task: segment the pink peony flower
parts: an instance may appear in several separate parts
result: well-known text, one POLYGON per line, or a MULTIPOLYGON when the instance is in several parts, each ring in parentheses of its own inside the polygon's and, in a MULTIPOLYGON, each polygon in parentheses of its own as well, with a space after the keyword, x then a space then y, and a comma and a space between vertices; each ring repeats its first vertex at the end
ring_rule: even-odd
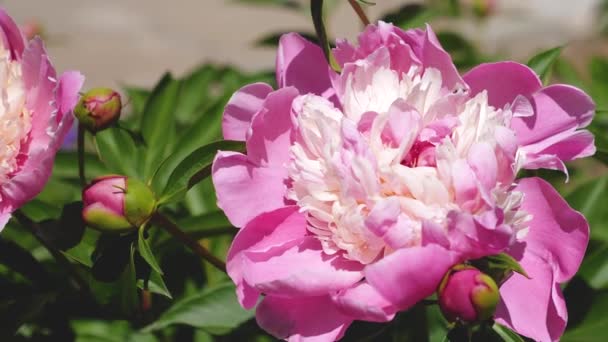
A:
POLYGON ((566 325, 567 314, 559 285, 572 277, 580 265, 588 240, 588 225, 583 216, 571 209, 553 188, 540 178, 515 179, 521 169, 551 168, 565 170, 564 162, 594 154, 593 136, 583 128, 591 121, 595 109, 592 100, 580 90, 563 84, 544 87, 531 69, 514 61, 480 65, 461 77, 431 29, 404 31, 382 22, 368 27, 360 36, 358 47, 340 40, 334 52, 344 71, 339 75, 330 70, 319 48, 293 33, 281 37, 277 60, 278 91, 261 82, 244 87, 231 97, 224 114, 224 138, 246 141, 247 154, 219 151, 212 170, 219 204, 234 225, 241 228, 229 251, 227 267, 243 308, 253 308, 263 294, 255 312, 259 325, 276 337, 296 341, 330 341, 339 339, 353 320, 385 322, 432 294, 449 268, 467 260, 506 252, 519 261, 531 279, 514 274, 500 287, 500 301, 494 319, 524 335, 542 341, 558 340, 566 325))
POLYGON ((78 100, 78 93, 85 79, 79 72, 65 72, 58 79, 41 41, 38 37, 26 44, 24 37, 14 22, 4 10, 0 9, 0 75, 2 95, 0 114, 0 229, 4 227, 12 212, 37 195, 43 188, 50 175, 56 151, 60 148, 65 135, 69 130, 73 121, 71 112, 78 100))

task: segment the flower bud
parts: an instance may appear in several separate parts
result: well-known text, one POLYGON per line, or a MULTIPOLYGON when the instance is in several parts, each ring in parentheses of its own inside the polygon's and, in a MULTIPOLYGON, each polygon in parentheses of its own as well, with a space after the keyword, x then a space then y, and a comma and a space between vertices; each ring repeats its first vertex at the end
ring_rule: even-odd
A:
POLYGON ((483 321, 492 317, 494 313, 499 300, 499 291, 494 279, 471 266, 461 265, 457 265, 448 272, 441 283, 438 292, 439 305, 442 312, 448 321, 452 322, 456 321, 471 322, 483 321))
POLYGON ((109 88, 95 88, 90 90, 81 97, 74 110, 75 115, 81 124, 85 126, 90 132, 95 133, 104 129, 116 123, 120 117, 122 106, 121 97, 119 93, 109 88))
POLYGON ((138 180, 121 176, 114 175, 97 178, 83 190, 83 217, 85 222, 90 226, 101 231, 122 233, 137 228, 146 222, 153 213, 156 206, 155 197, 151 190, 143 183, 138 180))

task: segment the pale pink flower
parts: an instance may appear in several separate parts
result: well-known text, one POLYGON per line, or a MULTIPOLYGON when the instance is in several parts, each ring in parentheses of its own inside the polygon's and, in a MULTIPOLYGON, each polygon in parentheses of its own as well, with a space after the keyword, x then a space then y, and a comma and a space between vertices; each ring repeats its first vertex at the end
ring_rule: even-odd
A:
POLYGON ((397 311, 406 310, 433 293, 449 268, 463 261, 506 252, 519 261, 532 279, 515 274, 500 287, 501 300, 494 319, 525 335, 541 341, 558 340, 568 319, 559 285, 573 276, 582 260, 588 239, 588 222, 570 207, 549 184, 539 178, 515 179, 520 169, 551 168, 566 170, 563 162, 595 153, 592 134, 582 129, 591 121, 595 106, 589 97, 578 89, 560 84, 544 88, 532 70, 515 62, 483 64, 461 77, 431 29, 403 31, 383 22, 369 26, 359 38, 359 47, 340 40, 334 52, 344 71, 339 75, 329 69, 319 48, 292 33, 281 38, 277 60, 278 91, 262 83, 245 86, 231 98, 224 114, 224 138, 246 141, 247 154, 219 151, 212 170, 219 204, 234 225, 241 228, 228 254, 228 273, 237 286, 237 295, 244 308, 254 308, 260 295, 264 296, 255 313, 260 326, 275 336, 293 341, 330 341, 339 339, 353 320, 390 321, 397 311))
POLYGON ((0 9, 0 88, 2 95, 0 102, 0 229, 4 227, 12 212, 37 195, 42 189, 50 175, 56 151, 60 148, 65 135, 69 130, 73 121, 72 111, 78 99, 78 93, 85 79, 79 72, 67 72, 57 77, 44 48, 42 41, 38 38, 33 39, 26 44, 24 37, 14 22, 4 10, 0 9))

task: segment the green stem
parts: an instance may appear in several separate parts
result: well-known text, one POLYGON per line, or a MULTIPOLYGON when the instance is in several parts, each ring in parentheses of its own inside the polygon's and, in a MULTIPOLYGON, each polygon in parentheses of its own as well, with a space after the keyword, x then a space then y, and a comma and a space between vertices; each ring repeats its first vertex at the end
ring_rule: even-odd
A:
POLYGON ((326 31, 323 19, 323 0, 311 0, 311 13, 316 33, 322 48, 325 56, 330 66, 334 71, 339 72, 341 71, 341 67, 335 58, 331 50, 331 47, 328 40, 326 31))
POLYGON ((36 238, 41 245, 45 247, 61 266, 66 269, 77 286, 78 289, 89 292, 88 283, 74 267, 62 252, 53 246, 44 236, 41 228, 39 224, 29 218, 21 210, 17 210, 12 214, 19 222, 24 227, 29 230, 32 235, 36 238))
POLYGON ((78 164, 79 177, 82 189, 87 185, 85 174, 85 162, 84 143, 85 127, 79 123, 78 125, 77 142, 78 164))
POLYGON ((349 3, 353 9, 360 19, 362 23, 366 26, 370 24, 370 21, 367 16, 365 12, 359 3, 355 0, 349 0, 349 3))
POLYGON ((179 240, 188 247, 195 253, 221 271, 226 273, 226 266, 224 262, 216 257, 197 241, 193 239, 179 228, 178 226, 165 216, 157 212, 152 217, 151 221, 162 227, 171 235, 179 240))

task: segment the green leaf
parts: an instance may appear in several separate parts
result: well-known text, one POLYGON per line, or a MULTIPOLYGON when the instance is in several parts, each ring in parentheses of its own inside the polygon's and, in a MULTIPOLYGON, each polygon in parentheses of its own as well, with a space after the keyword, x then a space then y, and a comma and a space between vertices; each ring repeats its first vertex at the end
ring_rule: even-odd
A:
POLYGON ((591 238, 597 240, 603 241, 608 243, 608 212, 605 207, 606 200, 608 197, 608 176, 604 176, 600 178, 586 183, 580 186, 564 197, 571 206, 582 213, 588 221, 590 225, 591 238))
POLYGON ((381 20, 387 22, 391 23, 405 30, 422 26, 437 15, 436 11, 430 9, 429 7, 422 4, 406 4, 391 12, 384 15, 381 20))
POLYGON ((528 61, 527 65, 537 73, 544 84, 547 85, 550 80, 552 73, 553 66, 557 60, 560 55, 563 47, 559 46, 542 52, 533 57, 528 61))
POLYGON ((493 330, 506 342, 525 342, 525 340, 519 335, 508 328, 504 326, 497 323, 496 322, 493 326, 493 330))
POLYGON ((141 131, 147 148, 143 161, 144 179, 148 179, 154 172, 169 150, 169 146, 168 142, 174 136, 175 116, 175 109, 178 103, 178 98, 180 90, 180 82, 167 73, 163 77, 152 92, 147 101, 143 113, 141 125, 141 131))
POLYGON ((608 243, 604 242, 594 247, 590 246, 579 270, 577 274, 581 276, 588 284, 593 289, 608 289, 608 243))
MULTIPOLYGON (((77 164, 77 153, 72 151, 59 151, 55 158, 53 169, 53 176, 55 177, 69 179, 78 179, 78 170, 76 166, 77 164)), ((108 173, 106 166, 93 154, 89 153, 85 153, 86 175, 89 178, 94 178, 108 173)))
POLYGON ((32 256, 30 252, 14 242, 7 240, 3 237, 0 237, 0 264, 10 269, 19 273, 29 280, 30 280, 34 287, 47 287, 50 281, 50 277, 45 268, 32 256))
MULTIPOLYGON (((171 299, 173 298, 164 281, 159 273, 151 269, 149 280, 148 278, 148 290, 153 293, 161 295, 171 299)), ((138 288, 144 289, 144 279, 138 279, 137 284, 138 288)))
POLYGON ((591 77, 591 87, 590 91, 591 95, 596 103, 597 108, 605 109, 608 108, 608 97, 605 95, 608 94, 608 59, 601 57, 593 57, 589 65, 589 73, 591 77))
POLYGON ((606 309, 608 306, 608 293, 604 291, 595 294, 591 302, 592 304, 590 310, 586 313, 582 322, 573 329, 568 329, 561 339, 562 342, 602 342, 606 340, 606 328, 608 325, 608 315, 606 315, 606 309))
POLYGON ((142 114, 147 100, 151 92, 149 90, 135 87, 124 87, 128 97, 127 101, 131 105, 132 109, 134 115, 138 116, 142 114))
POLYGON ((194 151, 179 164, 172 173, 158 203, 167 203, 181 199, 187 190, 205 178, 210 175, 210 169, 214 158, 218 150, 240 151, 244 151, 246 145, 242 142, 234 141, 218 141, 202 147, 194 151))
POLYGON ((75 335, 75 342, 122 342, 126 341, 133 342, 155 342, 159 340, 153 334, 143 334, 132 329, 127 321, 106 321, 90 319, 78 319, 70 322, 70 325, 75 335))
MULTIPOLYGON (((517 272, 525 277, 530 278, 522 267, 514 258, 509 255, 505 253, 502 253, 497 255, 487 256, 481 259, 481 268, 487 273, 494 276, 496 271, 500 274, 505 274, 505 272, 517 272)), ((477 261, 473 261, 474 266, 477 261)))
POLYGON ((129 261, 120 279, 120 286, 122 289, 120 296, 121 309, 125 314, 129 315, 133 313, 138 306, 138 300, 139 300, 137 292, 136 275, 136 271, 135 267, 134 258, 135 249, 133 245, 131 245, 130 252, 130 256, 129 261))
POLYGON ((158 263, 145 237, 145 226, 142 225, 139 229, 138 234, 138 249, 139 253, 152 269, 161 275, 163 275, 163 272, 158 263))
POLYGON ((95 139, 100 158, 110 171, 114 173, 130 176, 137 176, 139 173, 136 165, 137 161, 135 157, 139 152, 131 136, 126 132, 119 128, 113 127, 102 131, 96 134, 95 139))
POLYGON ((203 329, 214 334, 224 334, 237 327, 242 323, 253 317, 253 311, 247 311, 241 308, 237 300, 235 292, 235 286, 231 283, 226 283, 200 293, 182 299, 178 301, 160 316, 158 320, 143 329, 144 332, 156 331, 175 324, 184 324, 203 329))

